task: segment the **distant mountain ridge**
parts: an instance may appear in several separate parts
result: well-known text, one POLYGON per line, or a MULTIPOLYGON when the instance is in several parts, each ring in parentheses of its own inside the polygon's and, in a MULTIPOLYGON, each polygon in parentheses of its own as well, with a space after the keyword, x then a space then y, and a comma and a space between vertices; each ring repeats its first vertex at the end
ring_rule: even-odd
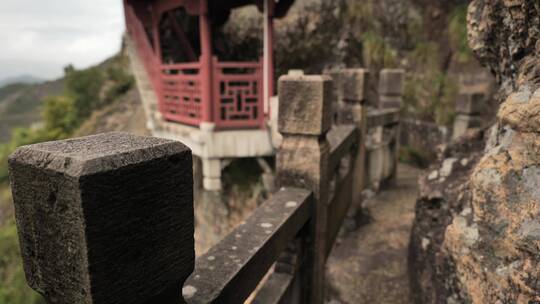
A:
POLYGON ((8 85, 15 84, 36 84, 45 81, 44 79, 35 76, 29 75, 21 75, 19 76, 6 78, 0 80, 0 88, 1 88, 8 85))
POLYGON ((61 94, 63 90, 63 79, 59 79, 52 81, 46 81, 33 84, 14 83, 0 86, 0 144, 10 139, 11 132, 13 128, 30 126, 41 121, 41 107, 45 97, 61 94))

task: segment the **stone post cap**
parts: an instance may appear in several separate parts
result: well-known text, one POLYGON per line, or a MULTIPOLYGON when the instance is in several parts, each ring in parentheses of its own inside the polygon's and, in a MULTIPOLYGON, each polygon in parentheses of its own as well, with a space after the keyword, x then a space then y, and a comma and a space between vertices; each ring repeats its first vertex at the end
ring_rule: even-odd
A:
POLYGON ((299 69, 292 69, 288 71, 288 75, 291 76, 300 76, 304 75, 304 71, 299 69))
POLYGON ((79 138, 47 142, 19 147, 9 158, 10 163, 16 162, 38 167, 44 169, 63 173, 73 177, 77 177, 117 169, 121 167, 146 161, 152 158, 157 158, 189 151, 188 147, 179 142, 152 137, 143 137, 121 132, 111 132, 79 138))
POLYGON ((122 303, 143 304, 156 303, 171 304, 180 302, 182 284, 193 271, 195 257, 194 244, 193 185, 191 151, 183 143, 162 139, 114 132, 85 137, 30 145, 19 148, 9 159, 9 170, 26 279, 31 287, 42 294, 48 304, 93 304, 122 303))
POLYGON ((405 73, 405 69, 384 69, 380 71, 379 84, 379 95, 402 95, 404 82, 405 73))
POLYGON ((288 134, 311 135, 320 135, 324 134, 331 128, 332 120, 332 101, 333 93, 332 80, 329 76, 317 75, 290 74, 279 77, 279 109, 278 128, 280 133, 288 134))
POLYGON ((366 100, 367 96, 369 76, 369 70, 365 69, 358 68, 354 69, 345 69, 341 71, 341 78, 343 89, 343 96, 344 100, 352 102, 362 102, 366 100))

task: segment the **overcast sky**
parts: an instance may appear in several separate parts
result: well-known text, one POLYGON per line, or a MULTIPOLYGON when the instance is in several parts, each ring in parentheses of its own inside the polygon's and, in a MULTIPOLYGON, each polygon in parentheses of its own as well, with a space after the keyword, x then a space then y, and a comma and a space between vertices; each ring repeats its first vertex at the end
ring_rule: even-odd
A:
POLYGON ((47 79, 60 77, 63 73, 63 67, 71 62, 77 68, 83 68, 100 62, 118 51, 120 47, 121 36, 124 30, 122 0, 0 0, 0 79, 26 74, 47 79))

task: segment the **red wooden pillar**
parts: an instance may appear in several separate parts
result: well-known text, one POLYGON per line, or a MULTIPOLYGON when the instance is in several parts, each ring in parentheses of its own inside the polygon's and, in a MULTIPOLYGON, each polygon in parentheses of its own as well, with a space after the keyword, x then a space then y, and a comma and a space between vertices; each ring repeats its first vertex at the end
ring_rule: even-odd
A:
MULTIPOLYGON (((161 81, 162 67, 162 55, 160 33, 160 27, 161 15, 158 11, 157 6, 151 6, 151 19, 152 33, 154 52, 154 63, 149 72, 153 83, 155 92, 160 100, 162 95, 162 85, 161 81)), ((164 111, 164 104, 161 99, 157 104, 162 114, 164 111)))
POLYGON ((270 99, 274 94, 274 55, 273 42, 274 30, 273 25, 274 11, 274 7, 275 3, 274 0, 265 0, 264 7, 264 74, 265 81, 264 82, 265 87, 264 94, 264 103, 265 113, 269 115, 270 111, 269 104, 270 99))
POLYGON ((160 66, 161 66, 162 62, 161 46, 160 37, 160 22, 161 16, 157 11, 156 7, 152 7, 152 31, 153 41, 155 56, 160 66))
POLYGON ((200 12, 199 19, 201 50, 201 56, 200 60, 201 64, 201 78, 202 112, 202 120, 205 122, 212 122, 213 120, 212 113, 214 105, 212 90, 213 86, 212 67, 212 44, 210 22, 208 14, 208 7, 207 0, 201 0, 199 12, 200 12))

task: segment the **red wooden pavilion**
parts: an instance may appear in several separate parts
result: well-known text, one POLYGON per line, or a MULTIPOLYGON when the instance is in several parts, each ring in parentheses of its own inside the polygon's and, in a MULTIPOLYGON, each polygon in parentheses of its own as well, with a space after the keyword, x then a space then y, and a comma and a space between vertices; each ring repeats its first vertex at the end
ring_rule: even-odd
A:
POLYGON ((266 171, 269 167, 263 165, 264 157, 273 156, 280 137, 276 130, 277 120, 276 109, 269 111, 269 97, 274 94, 273 20, 286 15, 295 0, 123 0, 128 34, 127 47, 138 88, 146 114, 148 127, 154 136, 168 138, 181 141, 190 147, 195 155, 202 159, 203 185, 206 190, 221 190, 221 170, 232 160, 238 158, 257 158, 266 171), (227 38, 223 34, 222 27, 230 17, 232 9, 254 4, 264 16, 264 43, 262 53, 257 45, 247 48, 253 59, 247 62, 237 62, 236 52, 226 52, 227 38))
POLYGON ((157 97, 159 110, 165 120, 198 127, 201 122, 212 122, 217 130, 263 128, 269 112, 268 99, 274 94, 273 18, 284 16, 295 0, 124 0, 127 30, 134 42, 139 56, 144 65, 157 97), (223 24, 229 17, 231 10, 246 5, 257 5, 260 11, 264 13, 264 56, 257 61, 249 62, 234 62, 220 61, 214 51, 212 30, 223 24), (183 12, 185 18, 197 18, 199 26, 193 31, 198 33, 198 37, 190 37, 179 18, 179 11, 183 12), (173 33, 173 39, 180 49, 181 56, 165 56, 164 44, 167 33, 173 33))

